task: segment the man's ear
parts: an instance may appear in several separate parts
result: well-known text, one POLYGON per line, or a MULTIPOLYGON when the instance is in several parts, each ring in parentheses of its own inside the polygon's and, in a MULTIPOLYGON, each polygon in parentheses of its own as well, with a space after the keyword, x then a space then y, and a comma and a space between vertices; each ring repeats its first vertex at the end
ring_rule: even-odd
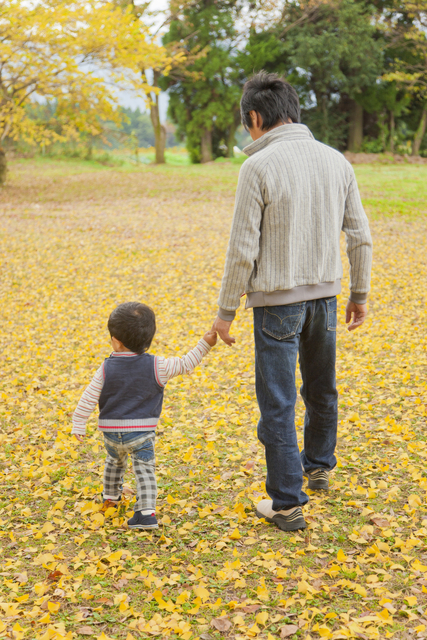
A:
POLYGON ((260 113, 255 111, 256 110, 251 110, 249 113, 252 123, 252 128, 258 129, 262 129, 263 124, 263 120, 261 115, 260 113))

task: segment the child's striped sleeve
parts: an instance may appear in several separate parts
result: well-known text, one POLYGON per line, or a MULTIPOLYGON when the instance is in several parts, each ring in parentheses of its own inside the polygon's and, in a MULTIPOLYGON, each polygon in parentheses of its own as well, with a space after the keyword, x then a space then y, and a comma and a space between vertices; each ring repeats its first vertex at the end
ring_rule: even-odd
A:
POLYGON ((95 374, 91 382, 83 393, 73 415, 72 422, 72 434, 86 435, 86 424, 89 417, 95 408, 97 404, 103 387, 104 381, 103 365, 102 364, 95 374))
POLYGON ((162 387, 172 378, 178 375, 189 373, 191 373, 194 369, 200 363, 202 359, 211 349, 210 345, 202 338, 198 343, 195 348, 191 350, 181 358, 177 357, 166 358, 159 356, 155 358, 155 372, 157 381, 162 387))

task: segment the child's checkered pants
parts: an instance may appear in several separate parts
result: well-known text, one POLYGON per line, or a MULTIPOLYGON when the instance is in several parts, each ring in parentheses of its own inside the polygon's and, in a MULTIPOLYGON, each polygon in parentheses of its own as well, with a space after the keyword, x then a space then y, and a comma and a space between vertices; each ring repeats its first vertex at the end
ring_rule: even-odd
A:
POLYGON ((104 442, 107 452, 107 457, 104 472, 103 499, 118 500, 122 493, 123 478, 127 465, 128 455, 131 455, 133 471, 135 476, 137 489, 137 500, 133 510, 137 511, 151 509, 155 512, 157 493, 157 486, 155 474, 155 463, 154 446, 155 432, 151 431, 137 432, 104 433, 104 442))

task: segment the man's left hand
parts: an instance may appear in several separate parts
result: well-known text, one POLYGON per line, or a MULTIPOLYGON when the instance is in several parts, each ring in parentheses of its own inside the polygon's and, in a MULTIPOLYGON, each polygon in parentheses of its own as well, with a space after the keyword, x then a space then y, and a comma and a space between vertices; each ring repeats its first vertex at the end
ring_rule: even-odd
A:
POLYGON ((357 304, 349 300, 346 307, 346 324, 350 323, 348 327, 347 326, 348 331, 352 331, 358 328, 362 325, 366 318, 368 313, 368 309, 367 304, 357 304))
POLYGON ((211 330, 217 332, 223 342, 229 346, 231 346, 236 342, 234 337, 230 336, 229 332, 232 322, 222 320, 218 315, 214 322, 211 330))

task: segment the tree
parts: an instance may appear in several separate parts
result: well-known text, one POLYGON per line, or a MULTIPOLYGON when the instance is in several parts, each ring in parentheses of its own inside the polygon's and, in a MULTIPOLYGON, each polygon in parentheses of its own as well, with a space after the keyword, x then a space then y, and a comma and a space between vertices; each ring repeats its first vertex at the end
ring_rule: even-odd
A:
POLYGON ((220 155, 233 155, 235 131, 240 121, 239 108, 241 88, 244 76, 237 62, 239 51, 237 46, 239 35, 235 27, 240 8, 239 0, 197 0, 190 2, 175 0, 171 2, 172 20, 162 42, 166 46, 178 46, 186 52, 187 60, 182 64, 176 65, 162 82, 163 88, 170 88, 169 114, 178 127, 178 135, 186 138, 187 148, 193 162, 207 162, 220 155))
POLYGON ((382 44, 375 39, 376 31, 369 5, 356 0, 335 0, 321 1, 305 0, 301 2, 294 1, 286 3, 275 31, 284 44, 283 54, 289 79, 298 85, 305 85, 305 94, 315 96, 315 103, 309 104, 312 125, 318 138, 329 144, 341 145, 344 134, 344 122, 339 123, 339 102, 344 97, 346 101, 346 111, 349 121, 349 148, 356 151, 360 148, 362 140, 363 112, 361 101, 363 90, 374 82, 382 70, 382 44))
MULTIPOLYGON (((160 119, 159 96, 161 89, 159 83, 161 76, 167 76, 172 67, 184 63, 185 53, 177 46, 169 46, 167 51, 163 48, 165 55, 163 59, 152 62, 148 59, 140 60, 140 70, 142 83, 141 88, 145 95, 150 114, 151 121, 154 132, 155 160, 156 165, 165 163, 165 150, 167 134, 166 127, 162 124, 160 119)), ((155 30, 152 24, 150 37, 151 41, 155 42, 159 33, 172 19, 172 14, 168 11, 161 10, 147 11, 150 2, 136 6, 134 0, 116 0, 116 4, 126 10, 130 10, 135 20, 139 21, 143 19, 151 18, 166 14, 166 18, 155 30)))
POLYGON ((383 151, 395 152, 396 124, 396 118, 406 112, 410 103, 410 97, 406 91, 401 89, 395 82, 383 81, 374 83, 364 91, 361 99, 361 103, 366 113, 375 113, 377 117, 377 124, 380 130, 379 142, 382 146, 377 148, 383 151))
POLYGON ((398 52, 391 65, 392 69, 383 76, 385 80, 394 81, 413 95, 420 107, 420 117, 418 126, 413 139, 412 148, 412 155, 418 155, 427 127, 427 4, 425 0, 404 0, 388 18, 388 26, 392 35, 389 46, 394 49, 398 48, 398 52))
POLYGON ((140 72, 141 59, 152 65, 161 65, 165 56, 164 49, 149 41, 147 29, 142 23, 134 21, 130 11, 115 7, 108 2, 97 2, 93 0, 78 0, 71 4, 63 0, 42 0, 33 5, 22 0, 6 0, 0 7, 0 140, 21 138, 28 142, 49 144, 55 140, 67 140, 85 131, 89 136, 101 134, 103 121, 118 122, 121 114, 115 109, 117 99, 113 89, 114 85, 132 87, 140 91, 146 87, 136 80, 136 74, 140 72), (34 98, 55 103, 55 116, 61 127, 53 129, 31 118, 25 106, 34 98))

